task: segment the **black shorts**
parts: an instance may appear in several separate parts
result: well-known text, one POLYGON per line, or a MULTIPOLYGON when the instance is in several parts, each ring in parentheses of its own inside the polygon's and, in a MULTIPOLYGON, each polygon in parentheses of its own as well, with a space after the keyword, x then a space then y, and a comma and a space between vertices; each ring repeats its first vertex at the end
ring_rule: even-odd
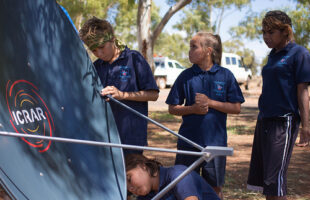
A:
POLYGON ((286 196, 287 192, 286 185, 287 180, 286 175, 291 155, 297 136, 300 122, 300 118, 289 115, 289 116, 270 118, 264 118, 261 120, 257 120, 254 138, 249 174, 247 184, 247 189, 262 191, 265 196, 286 196))
MULTIPOLYGON (((224 156, 216 156, 218 157, 214 157, 211 161, 207 162, 203 162, 200 166, 195 169, 195 171, 199 174, 213 187, 219 187, 224 185, 225 181, 226 161, 226 157, 224 156)), ((176 166, 178 164, 189 166, 199 158, 198 156, 185 155, 181 154, 177 154, 175 162, 176 166)), ((179 147, 178 145, 178 150, 192 151, 196 151, 198 152, 200 151, 196 149, 198 148, 190 147, 179 147)))

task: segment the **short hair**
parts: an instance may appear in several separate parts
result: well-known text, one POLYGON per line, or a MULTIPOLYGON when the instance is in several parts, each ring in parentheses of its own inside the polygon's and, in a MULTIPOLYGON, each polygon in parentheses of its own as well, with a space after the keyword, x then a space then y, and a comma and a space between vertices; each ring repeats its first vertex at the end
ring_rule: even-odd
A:
POLYGON ((288 35, 287 37, 290 41, 294 39, 292 27, 292 23, 291 19, 285 12, 278 10, 274 10, 266 13, 264 19, 263 17, 262 26, 263 30, 266 30, 277 29, 281 31, 285 31, 284 30, 288 31, 288 35))
POLYGON ((109 35, 109 38, 111 38, 111 40, 115 38, 113 26, 112 28, 111 24, 106 20, 104 20, 94 17, 85 22, 85 23, 82 27, 79 32, 79 35, 82 41, 89 47, 95 43, 98 43, 101 38, 105 35, 109 35))
POLYGON ((160 166, 162 166, 160 162, 156 161, 157 160, 150 159, 141 154, 127 154, 125 157, 126 172, 139 166, 141 166, 139 167, 145 166, 147 170, 150 174, 153 178, 159 170, 160 166))
POLYGON ((214 36, 214 34, 210 32, 206 32, 200 31, 202 32, 199 32, 195 35, 201 37, 202 41, 201 46, 204 48, 211 47, 213 50, 211 56, 213 63, 220 65, 221 65, 222 49, 222 44, 220 36, 216 34, 214 36))

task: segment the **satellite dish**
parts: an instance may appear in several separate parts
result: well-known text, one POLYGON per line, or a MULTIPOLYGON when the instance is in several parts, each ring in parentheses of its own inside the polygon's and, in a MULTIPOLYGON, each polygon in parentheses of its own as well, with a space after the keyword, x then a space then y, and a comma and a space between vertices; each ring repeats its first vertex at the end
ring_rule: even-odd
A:
MULTIPOLYGON (((107 142, 120 143, 117 130, 109 104, 102 99, 98 92, 102 87, 98 77, 83 45, 67 17, 55 1, 45 0, 12 0, 0 2, 0 109, 0 131, 4 131, 36 135, 59 137, 107 142)), ((0 183, 12 199, 48 200, 75 199, 126 199, 126 188, 124 164, 122 153, 122 149, 118 148, 92 146, 80 144, 62 143, 46 140, 0 136, 0 183)))

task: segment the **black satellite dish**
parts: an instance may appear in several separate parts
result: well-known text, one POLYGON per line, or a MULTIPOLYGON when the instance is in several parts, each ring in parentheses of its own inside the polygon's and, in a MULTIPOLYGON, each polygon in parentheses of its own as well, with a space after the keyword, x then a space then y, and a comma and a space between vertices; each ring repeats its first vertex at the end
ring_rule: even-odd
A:
MULTIPOLYGON (((26 134, 68 138, 116 143, 120 143, 115 123, 109 105, 100 97, 98 90, 102 87, 85 49, 76 32, 65 15, 55 1, 47 0, 0 0, 0 127, 0 131, 14 132, 26 134)), ((45 140, 26 138, 19 138, 0 136, 0 183, 12 199, 51 200, 72 199, 126 199, 126 189, 124 163, 121 148, 101 147, 70 143, 61 143, 45 140)))

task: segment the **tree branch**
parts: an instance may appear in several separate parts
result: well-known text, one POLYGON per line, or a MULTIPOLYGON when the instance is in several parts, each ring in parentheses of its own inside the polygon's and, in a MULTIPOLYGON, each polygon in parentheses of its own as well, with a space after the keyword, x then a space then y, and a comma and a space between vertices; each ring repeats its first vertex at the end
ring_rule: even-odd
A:
POLYGON ((160 34, 167 23, 174 14, 188 4, 191 3, 192 0, 182 0, 178 2, 167 11, 165 15, 162 19, 161 21, 156 27, 153 33, 152 38, 152 47, 153 47, 156 40, 159 35, 160 34))

